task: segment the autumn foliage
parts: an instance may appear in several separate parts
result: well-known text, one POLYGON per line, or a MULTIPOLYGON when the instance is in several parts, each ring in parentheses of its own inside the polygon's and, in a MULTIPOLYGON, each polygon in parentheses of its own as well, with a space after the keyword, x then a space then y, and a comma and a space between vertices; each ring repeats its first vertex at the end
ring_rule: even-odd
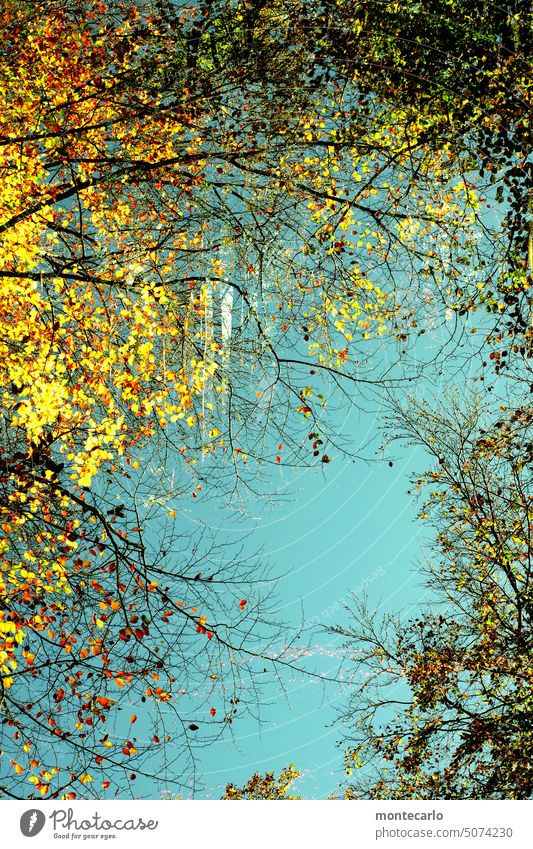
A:
POLYGON ((303 797, 288 794, 293 782, 301 775, 292 763, 280 771, 278 778, 271 772, 266 772, 264 776, 256 773, 249 779, 243 787, 239 788, 231 784, 227 784, 223 800, 261 800, 265 801, 298 800, 303 797))
MULTIPOLYGON (((459 342, 471 316, 487 363, 529 388, 531 233, 524 29, 521 20, 504 30, 516 49, 493 53, 470 112, 464 106, 466 82, 441 64, 432 100, 405 73, 407 60, 396 36, 384 40, 375 21, 383 13, 392 31, 419 27, 418 9, 393 12, 381 4, 262 2, 153 3, 52 0, 5 0, 0 13, 0 379, 2 430, 0 456, 0 709, 3 726, 0 793, 17 798, 128 794, 138 774, 156 786, 162 747, 167 746, 165 780, 178 784, 194 762, 194 748, 229 732, 244 703, 242 683, 252 659, 283 664, 264 651, 274 624, 261 589, 264 565, 223 557, 224 543, 189 531, 185 512, 208 496, 222 500, 268 484, 269 470, 306 464, 322 468, 351 449, 328 413, 336 398, 358 402, 417 379, 426 365, 416 346, 426 331, 439 332, 439 352, 429 360, 438 371, 459 342)), ((295 773, 291 765, 280 778, 255 776, 244 789, 228 788, 226 798, 284 798, 295 773)), ((434 706, 438 700, 426 655, 406 672, 434 706)), ((476 605, 480 635, 479 664, 490 639, 490 614, 476 605)), ((503 424, 494 442, 475 443, 474 456, 508 450, 503 424)), ((489 15, 474 46, 477 62, 497 25, 489 15)), ((454 671, 435 655, 434 664, 447 682, 454 671)), ((472 498, 457 510, 472 525, 472 498)), ((498 583, 491 585, 491 604, 500 604, 498 583)), ((515 546, 530 546, 522 525, 515 546)), ((513 413, 528 424, 529 411, 513 413)), ((529 615, 524 596, 520 622, 529 615)))

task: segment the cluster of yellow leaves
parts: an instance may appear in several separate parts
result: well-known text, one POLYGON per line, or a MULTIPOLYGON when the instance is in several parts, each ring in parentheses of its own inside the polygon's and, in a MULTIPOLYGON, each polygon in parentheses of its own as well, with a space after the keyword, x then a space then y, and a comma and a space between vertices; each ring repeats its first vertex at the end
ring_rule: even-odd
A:
MULTIPOLYGON (((104 305, 99 293, 86 284, 75 286, 56 281, 54 303, 39 283, 18 278, 0 281, 1 319, 5 336, 0 342, 0 382, 3 404, 11 425, 34 450, 42 441, 52 442, 69 462, 71 479, 80 486, 88 486, 101 465, 123 455, 140 435, 150 436, 157 423, 161 426, 185 417, 195 394, 200 394, 216 370, 216 361, 192 358, 183 362, 182 350, 185 344, 183 327, 168 310, 163 310, 146 286, 132 296, 107 297, 104 305)), ((189 309, 189 323, 194 324, 201 299, 189 309)))
POLYGON ((264 776, 257 773, 253 774, 243 787, 239 788, 231 784, 227 784, 223 800, 300 800, 302 796, 296 796, 289 793, 293 783, 301 774, 291 762, 289 765, 282 769, 278 777, 272 772, 266 772, 264 776))
MULTIPOLYGON (((176 232, 172 246, 157 251, 157 238, 128 238, 134 224, 155 231, 166 219, 146 202, 142 204, 112 176, 118 159, 125 168, 135 159, 150 164, 178 158, 174 140, 180 141, 183 129, 177 117, 147 117, 106 94, 113 84, 110 68, 117 62, 116 41, 95 38, 94 33, 58 12, 51 19, 31 20, 13 6, 2 23, 23 27, 24 61, 15 67, 7 61, 0 62, 0 221, 0 394, 7 440, 0 474, 8 498, 0 503, 0 594, 18 614, 0 614, 0 668, 5 689, 13 683, 14 655, 29 628, 43 631, 70 591, 67 567, 68 555, 77 549, 75 529, 79 521, 68 518, 72 503, 63 486, 75 491, 90 487, 101 468, 114 469, 117 463, 131 463, 131 455, 160 428, 193 428, 205 414, 204 391, 214 383, 217 348, 204 313, 209 287, 185 287, 178 292, 148 281, 172 268, 175 252, 199 245, 201 236, 193 230, 176 232), (29 605, 46 594, 54 594, 55 602, 40 616, 29 605), (42 461, 53 454, 54 463, 63 462, 62 489, 57 489, 54 468, 42 461), (75 263, 89 245, 93 256, 89 269, 75 263), (61 270, 54 276, 49 260, 56 254, 61 270), (94 150, 104 151, 102 164, 94 165, 94 150), (53 493, 59 515, 52 514, 48 501, 53 493), (19 611, 28 604, 26 617, 19 611), (102 170, 113 179, 103 180, 102 170)), ((193 180, 203 167, 190 140, 189 164, 182 179, 193 180)), ((169 177, 180 185, 181 173, 177 166, 169 177)), ((124 73, 136 51, 122 57, 124 73)), ((126 21, 119 35, 125 38, 130 26, 126 21)), ((149 102, 139 91, 139 103, 149 102)))
MULTIPOLYGON (((421 142, 431 125, 431 119, 406 107, 391 108, 387 103, 375 104, 372 124, 352 110, 352 126, 335 100, 320 105, 300 120, 300 131, 310 150, 297 161, 290 153, 280 158, 275 185, 306 200, 304 213, 310 218, 310 241, 302 246, 303 266, 311 278, 314 262, 328 266, 328 273, 320 272, 307 288, 309 308, 304 315, 311 353, 324 365, 339 367, 350 358, 350 343, 398 331, 402 316, 418 312, 419 290, 412 280, 414 267, 425 258, 428 265, 435 267, 435 244, 464 244, 471 238, 480 204, 475 187, 453 160, 446 144, 435 150, 421 142), (335 343, 335 334, 341 334, 340 344, 335 343)), ((443 286, 441 276, 433 269, 432 286, 443 286)), ((347 94, 347 109, 354 106, 347 94)), ((287 298, 290 309, 293 299, 287 298)))

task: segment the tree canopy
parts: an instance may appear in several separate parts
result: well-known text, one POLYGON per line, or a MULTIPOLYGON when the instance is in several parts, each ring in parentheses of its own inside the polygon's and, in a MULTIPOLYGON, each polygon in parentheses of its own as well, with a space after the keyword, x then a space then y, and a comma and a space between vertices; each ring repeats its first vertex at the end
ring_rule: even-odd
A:
MULTIPOLYGON (((206 2, 6 0, 0 13, 0 277, 2 437, 0 455, 0 708, 4 731, 0 793, 20 798, 129 793, 137 774, 157 783, 163 746, 169 743, 166 774, 179 785, 196 749, 228 731, 245 702, 242 684, 250 657, 279 669, 291 661, 269 651, 278 624, 266 591, 267 564, 224 555, 225 541, 188 530, 182 512, 205 497, 236 500, 247 491, 268 492, 270 471, 278 466, 327 466, 334 457, 358 453, 330 413, 337 403, 363 405, 377 396, 391 398, 423 376, 435 377, 448 365, 477 368, 476 379, 501 396, 496 378, 513 381, 526 400, 505 410, 506 418, 464 444, 449 446, 437 484, 464 524, 449 532, 450 588, 473 590, 468 622, 442 619, 451 658, 465 651, 465 628, 474 628, 470 684, 456 666, 446 672, 449 689, 480 685, 495 605, 510 632, 495 652, 502 665, 496 702, 505 701, 515 747, 527 752, 524 713, 510 706, 514 675, 527 653, 528 579, 527 481, 520 457, 528 444, 531 337, 529 293, 533 263, 528 55, 531 32, 526 8, 479 10, 476 3, 417 4, 213 0, 206 2), (498 580, 492 565, 479 585, 471 563, 488 544, 482 533, 497 534, 498 580), (150 703, 152 727, 136 735, 136 713, 124 722, 119 711, 136 699, 150 703), (497 509, 502 530, 471 525, 478 498, 497 509), (475 470, 475 479, 457 491, 459 459, 475 470), (179 697, 202 682, 197 701, 179 697), (518 539, 513 557, 505 548, 511 533, 518 539)), ((499 709, 491 702, 485 725, 469 724, 470 751, 449 783, 451 793, 479 765, 481 793, 498 784, 526 794, 514 771, 491 773, 499 709)), ((441 669, 440 651, 420 650, 427 629, 413 624, 400 666, 415 690, 423 688, 433 723, 438 697, 430 668, 441 669)), ((457 703, 449 728, 452 736, 466 727, 457 703)), ((447 419, 426 420, 419 421, 447 434, 447 419)), ((414 439, 412 413, 403 416, 414 439)))

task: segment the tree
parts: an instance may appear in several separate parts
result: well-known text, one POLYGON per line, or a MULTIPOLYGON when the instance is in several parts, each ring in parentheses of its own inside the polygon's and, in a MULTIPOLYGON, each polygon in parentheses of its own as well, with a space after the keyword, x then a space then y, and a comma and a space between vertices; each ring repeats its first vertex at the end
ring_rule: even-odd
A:
MULTIPOLYGON (((401 139, 412 165, 407 167, 406 196, 428 199, 426 183, 417 195, 416 162, 427 162, 427 175, 444 183, 460 174, 470 222, 450 231, 452 250, 447 258, 446 225, 435 228, 410 209, 402 242, 400 255, 384 221, 375 228, 387 246, 375 255, 382 261, 407 260, 410 291, 400 305, 395 332, 406 343, 419 323, 420 310, 408 296, 435 298, 439 315, 455 316, 462 331, 471 317, 484 337, 475 352, 481 362, 475 379, 488 390, 482 415, 473 400, 465 413, 457 405, 432 412, 422 405, 400 410, 397 428, 435 457, 438 465, 416 483, 435 486, 422 515, 432 515, 437 533, 436 557, 427 570, 434 603, 410 621, 390 615, 380 626, 364 604, 355 602, 355 626, 338 629, 360 655, 361 680, 344 718, 348 726, 347 769, 360 777, 350 779, 347 798, 527 798, 531 797, 530 552, 531 361, 531 272, 533 265, 533 240, 531 220, 531 9, 523 3, 481 9, 477 3, 309 3, 301 4, 295 25, 314 33, 316 78, 352 86, 360 112, 376 117, 389 113, 405 132, 401 139), (484 214, 483 205, 490 205, 495 212, 484 214), (464 239, 469 225, 473 239, 464 239)), ((399 218, 405 209, 394 200, 396 191, 404 201, 399 174, 395 172, 385 211, 399 218)), ((459 222, 454 215, 447 219, 452 228, 459 222)), ((398 285, 392 287, 394 294, 399 307, 398 285)), ((429 210, 442 212, 442 202, 429 210)))
POLYGON ((228 783, 223 800, 299 800, 303 797, 288 794, 292 784, 300 775, 299 771, 295 770, 294 765, 291 763, 281 771, 277 779, 273 772, 266 772, 264 776, 256 773, 250 778, 242 788, 238 788, 234 785, 228 783))
MULTIPOLYGON (((119 693, 153 701, 152 717, 164 703, 183 730, 179 751, 189 753, 198 734, 197 705, 177 710, 184 677, 218 682, 237 657, 263 657, 268 622, 252 580, 264 574, 238 562, 220 569, 220 550, 188 540, 179 523, 182 504, 201 498, 207 486, 218 497, 260 487, 258 473, 278 465, 325 464, 350 446, 333 429, 327 411, 339 396, 361 404, 370 393, 416 378, 421 368, 409 360, 408 342, 436 322, 446 328, 446 308, 460 306, 450 283, 467 264, 486 273, 472 231, 480 220, 478 192, 461 159, 434 141, 428 114, 402 97, 369 98, 354 67, 345 72, 329 44, 329 61, 312 63, 323 23, 306 4, 269 3, 160 3, 42 0, 36 5, 10 0, 2 8, 1 24, 9 49, 0 49, 0 238, 2 441, 0 478, 3 663, 1 712, 13 738, 3 751, 10 775, 3 792, 26 796, 29 779, 44 796, 90 793, 97 766, 107 787, 112 770, 125 781, 149 755, 122 726, 115 740, 106 729, 121 707, 119 693), (66 755, 59 765, 47 741, 52 738, 66 755), (399 345, 389 359, 381 354, 386 338, 399 345), (27 680, 36 696, 26 701, 27 680)), ((221 707, 201 702, 216 728, 231 726, 240 692, 232 683, 221 707)), ((157 728, 151 736, 156 748, 165 737, 157 728)))
MULTIPOLYGON (((436 149, 446 149, 450 157, 460 163, 465 175, 479 174, 478 196, 490 204, 496 214, 479 218, 480 230, 492 243, 497 262, 490 262, 490 251, 482 260, 483 276, 471 286, 463 279, 455 282, 456 299, 450 307, 461 315, 482 307, 496 318, 487 340, 501 353, 513 345, 520 358, 530 355, 530 293, 533 264, 533 238, 531 199, 533 187, 530 157, 533 139, 531 132, 532 93, 530 67, 532 23, 530 4, 517 0, 507 6, 484 6, 465 0, 451 2, 407 3, 325 3, 317 14, 324 34, 319 47, 321 61, 356 82, 369 97, 389 100, 425 118, 424 144, 436 149)), ((510 363, 500 358, 500 370, 510 363)))
POLYGON ((495 397, 481 423, 474 403, 466 413, 456 408, 431 412, 419 405, 400 410, 398 429, 437 458, 438 466, 418 482, 436 484, 433 509, 442 569, 429 564, 429 586, 435 591, 433 608, 408 621, 391 616, 380 625, 361 600, 355 606, 356 626, 343 630, 362 654, 361 671, 367 676, 352 699, 346 717, 353 740, 347 753, 347 768, 359 768, 347 796, 450 798, 530 797, 528 724, 530 720, 529 641, 529 476, 531 358, 530 293, 532 267, 530 133, 531 91, 528 71, 531 36, 531 10, 520 2, 504 9, 460 2, 448 4, 359 4, 357 9, 326 3, 321 59, 357 82, 368 97, 389 98, 427 120, 423 146, 446 151, 468 180, 475 174, 477 197, 497 210, 492 221, 476 214, 480 252, 472 251, 463 268, 449 269, 437 282, 451 313, 472 318, 482 306, 489 318, 474 318, 485 334, 479 352, 482 364, 475 379, 495 397), (495 382, 486 367, 490 364, 500 379, 495 382))
MULTIPOLYGON (((222 568, 223 544, 199 540, 176 529, 174 504, 181 496, 198 497, 203 486, 189 468, 225 445, 211 416, 222 381, 215 358, 225 342, 207 319, 210 303, 206 287, 183 276, 167 294, 160 281, 175 271, 175 250, 188 258, 202 247, 193 214, 186 227, 162 202, 160 137, 185 132, 175 113, 165 120, 154 101, 147 120, 146 105, 153 76, 147 75, 147 91, 138 90, 139 63, 129 64, 140 44, 134 5, 116 23, 102 4, 77 5, 42 3, 42 18, 23 4, 6 4, 3 23, 12 38, 13 54, 3 55, 2 200, 2 449, 0 470, 2 631, 1 712, 6 731, 2 767, 5 794, 24 798, 33 792, 66 798, 102 792, 126 792, 137 774, 153 775, 158 747, 171 740, 161 714, 163 704, 179 732, 176 748, 166 758, 185 757, 171 780, 179 782, 197 737, 212 739, 230 726, 241 703, 239 655, 254 656, 268 643, 259 592, 249 587, 266 576, 258 562, 244 564, 237 555, 222 568), (135 702, 152 704, 148 722, 136 713, 117 726, 118 711, 135 702), (200 683, 205 691, 196 704, 178 697, 200 683), (134 731, 137 720, 149 742, 140 744, 134 731), (160 233, 165 214, 175 216, 167 232, 160 233), (24 67, 14 67, 17 50, 26 57, 24 67)), ((181 149, 177 158, 166 166, 170 186, 176 178, 178 195, 190 191, 198 157, 181 149)), ((143 55, 140 69, 158 73, 157 60, 143 55)))
POLYGON ((360 682, 343 719, 349 726, 346 760, 350 783, 346 798, 530 798, 533 791, 531 763, 533 687, 530 661, 532 636, 531 573, 531 458, 522 441, 530 438, 531 412, 504 409, 496 422, 481 400, 471 402, 465 411, 456 402, 439 411, 414 403, 396 422, 401 437, 424 447, 436 462, 432 469, 414 480, 416 488, 430 487, 420 515, 438 532, 426 566, 428 601, 413 619, 390 614, 380 621, 359 601, 353 611, 356 625, 337 629, 357 652, 360 682))

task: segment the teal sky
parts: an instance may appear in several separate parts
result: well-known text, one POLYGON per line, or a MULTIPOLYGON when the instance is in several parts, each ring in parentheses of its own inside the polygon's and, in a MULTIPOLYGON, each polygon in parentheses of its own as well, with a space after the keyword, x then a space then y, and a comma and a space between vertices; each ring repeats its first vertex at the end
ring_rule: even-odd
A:
MULTIPOLYGON (((340 639, 324 630, 331 625, 350 625, 349 613, 343 607, 353 593, 357 597, 367 593, 370 608, 405 613, 419 605, 426 592, 418 566, 425 558, 432 531, 415 518, 421 505, 409 493, 411 476, 433 465, 423 450, 394 442, 384 447, 381 430, 387 411, 384 403, 338 406, 331 423, 363 458, 351 461, 331 450, 332 463, 319 468, 300 470, 275 468, 266 498, 248 502, 249 518, 238 521, 211 502, 206 518, 213 528, 223 527, 229 539, 250 533, 245 543, 251 554, 263 547, 276 575, 280 575, 278 612, 289 627, 278 635, 280 652, 289 640, 288 634, 297 633, 292 653, 298 665, 330 679, 340 675, 340 685, 298 672, 282 675, 284 687, 271 683, 264 689, 259 716, 238 716, 233 724, 234 743, 224 739, 201 751, 193 798, 219 798, 227 782, 243 784, 254 771, 279 770, 292 761, 303 774, 296 787, 306 798, 328 798, 343 780, 343 748, 337 745, 342 734, 337 714, 354 688, 349 679, 356 674, 356 662, 342 651, 340 639)), ((445 369, 439 374, 430 369, 425 379, 405 388, 417 397, 441 402, 452 383, 460 390, 478 368, 478 359, 473 355, 478 337, 467 335, 463 350, 468 371, 445 369)), ((423 337, 416 351, 417 357, 430 360, 441 339, 441 330, 423 337)), ((194 522, 198 514, 191 508, 190 520, 194 522)), ((387 357, 388 345, 383 346, 382 356, 387 357)))
MULTIPOLYGON (((415 560, 421 556, 424 528, 414 523, 416 505, 407 493, 409 472, 424 466, 424 458, 412 450, 395 446, 374 459, 349 461, 339 457, 320 469, 297 472, 280 469, 272 484, 278 483, 278 498, 249 503, 251 518, 224 525, 225 531, 238 537, 252 531, 246 542, 251 554, 262 546, 280 580, 277 590, 280 616, 288 625, 287 631, 279 634, 279 651, 287 644, 288 636, 304 624, 290 654, 298 665, 326 677, 337 677, 343 656, 339 640, 320 629, 320 625, 349 624, 349 616, 342 606, 352 595, 367 593, 371 604, 398 611, 418 602, 423 591, 415 560)), ((234 744, 225 739, 201 751, 198 763, 200 781, 196 780, 195 798, 219 798, 227 781, 242 783, 255 771, 278 770, 291 761, 303 772, 298 787, 309 798, 326 798, 342 779, 343 751, 335 745, 341 733, 334 723, 337 711, 350 690, 349 676, 355 673, 355 664, 344 657, 341 686, 296 671, 283 674, 283 686, 269 683, 262 695, 260 721, 254 716, 237 717, 233 727, 234 744)), ((352 413, 343 422, 343 430, 364 445, 376 431, 380 412, 352 413)), ((221 521, 214 508, 210 522, 217 528, 221 521)), ((373 458, 379 442, 365 452, 373 458)))
MULTIPOLYGON (((250 661, 251 680, 264 681, 257 695, 251 689, 241 697, 243 704, 248 699, 248 711, 239 709, 231 727, 216 741, 196 751, 196 773, 184 776, 191 789, 182 791, 182 797, 219 799, 227 782, 242 784, 255 772, 278 771, 292 761, 302 773, 297 789, 307 798, 329 798, 343 780, 343 747, 338 745, 342 732, 337 714, 353 690, 357 662, 343 651, 340 639, 326 632, 333 625, 351 626, 349 614, 344 607, 352 597, 368 596, 370 609, 408 613, 418 606, 426 591, 417 564, 423 561, 430 532, 417 518, 417 500, 408 493, 410 476, 427 468, 430 462, 422 451, 396 442, 383 447, 382 427, 387 410, 384 403, 363 401, 352 384, 353 403, 332 404, 331 425, 353 447, 354 461, 328 446, 331 462, 302 470, 274 464, 262 485, 262 497, 245 497, 243 513, 223 503, 215 492, 203 502, 203 497, 180 509, 180 528, 186 533, 207 524, 216 539, 230 543, 224 551, 229 560, 242 545, 240 557, 249 560, 252 577, 256 553, 261 550, 277 581, 273 602, 276 621, 282 622, 272 644, 272 653, 284 655, 297 668, 281 670, 279 681, 270 674, 263 676, 264 660, 250 661)), ((202 726, 198 733, 224 727, 220 682, 206 682, 197 692, 184 692, 179 706, 202 726), (217 719, 210 723, 209 704, 217 708, 217 719)), ((406 388, 418 397, 441 399, 452 381, 461 387, 468 374, 434 374, 425 379, 406 388)), ((425 336, 417 356, 430 359, 439 333, 425 336)), ((139 715, 138 732, 148 731, 149 711, 141 705, 134 706, 139 715)), ((134 789, 135 795, 153 797, 155 788, 139 779, 134 789)), ((170 730, 180 737, 170 708, 162 706, 170 730)), ((160 785, 162 796, 176 797, 176 789, 160 785)), ((182 765, 176 762, 176 775, 182 765)))

